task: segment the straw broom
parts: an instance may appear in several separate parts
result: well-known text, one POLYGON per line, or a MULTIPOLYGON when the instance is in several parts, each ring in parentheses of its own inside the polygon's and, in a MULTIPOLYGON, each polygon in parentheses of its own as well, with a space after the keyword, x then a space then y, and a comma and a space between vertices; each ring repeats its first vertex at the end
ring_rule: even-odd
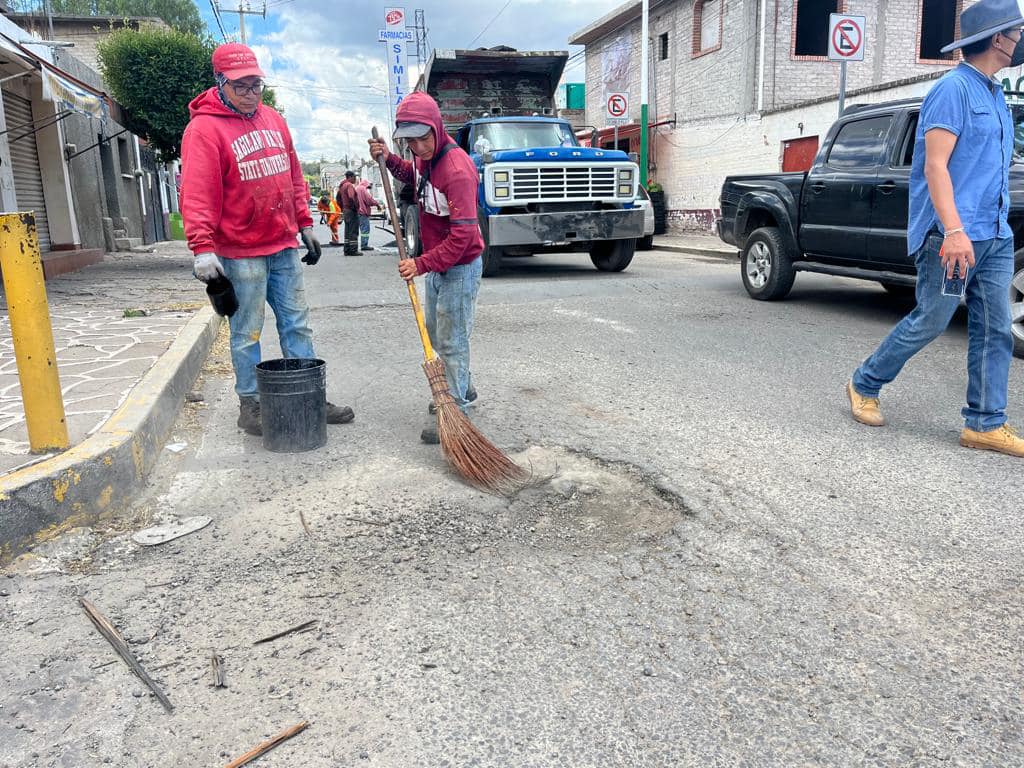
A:
MULTIPOLYGON (((411 304, 415 315, 424 352, 423 368, 427 378, 436 412, 439 437, 443 454, 451 467, 469 483, 481 490, 503 494, 513 492, 523 485, 528 478, 528 473, 488 440, 470 421, 455 402, 449 390, 443 361, 434 351, 425 323, 423 312, 414 282, 412 279, 406 281, 411 304)), ((378 160, 390 217, 395 230, 400 259, 407 259, 405 240, 402 235, 391 185, 387 181, 389 173, 382 155, 378 160)), ((380 139, 377 128, 373 126, 372 135, 374 140, 380 139)))

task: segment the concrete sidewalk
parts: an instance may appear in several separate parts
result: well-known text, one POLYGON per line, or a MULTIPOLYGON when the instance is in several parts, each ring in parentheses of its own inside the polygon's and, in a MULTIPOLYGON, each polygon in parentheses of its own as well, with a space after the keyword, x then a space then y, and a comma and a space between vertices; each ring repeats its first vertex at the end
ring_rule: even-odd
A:
POLYGON ((709 233, 687 233, 682 235, 669 234, 656 236, 653 241, 655 250, 659 250, 721 258, 734 259, 738 258, 738 249, 724 242, 716 236, 709 233))
POLYGON ((191 276, 191 256, 183 242, 158 243, 153 253, 108 254, 104 262, 46 282, 71 449, 59 454, 31 455, 29 446, 6 303, 0 304, 0 554, 13 552, 39 531, 109 510, 128 500, 152 465, 182 402, 211 346, 221 321, 211 311, 201 285, 191 276))

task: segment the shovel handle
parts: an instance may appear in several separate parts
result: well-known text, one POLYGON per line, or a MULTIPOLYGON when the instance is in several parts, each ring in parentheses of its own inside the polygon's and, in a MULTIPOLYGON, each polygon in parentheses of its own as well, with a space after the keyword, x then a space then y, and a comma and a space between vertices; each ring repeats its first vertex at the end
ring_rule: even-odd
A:
MULTIPOLYGON (((379 155, 377 159, 381 174, 389 214, 394 227, 400 260, 408 259, 405 240, 397 213, 392 186, 388 179, 389 173, 383 155, 379 155)), ((424 314, 413 279, 406 280, 410 299, 418 327, 424 352, 425 360, 429 362, 436 357, 425 323, 424 314)), ((373 139, 378 142, 380 138, 377 127, 373 125, 371 133, 373 139)))

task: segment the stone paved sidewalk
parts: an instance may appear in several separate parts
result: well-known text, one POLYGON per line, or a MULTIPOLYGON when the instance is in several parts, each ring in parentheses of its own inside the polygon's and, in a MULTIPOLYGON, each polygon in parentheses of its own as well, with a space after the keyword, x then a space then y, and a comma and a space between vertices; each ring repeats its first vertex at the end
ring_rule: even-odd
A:
MULTIPOLYGON (((198 308, 206 304, 201 285, 191 277, 191 258, 183 242, 169 242, 156 245, 154 253, 107 254, 105 262, 47 281, 47 291, 70 441, 73 446, 100 428, 167 348, 198 308)), ((0 306, 0 475, 52 456, 30 454, 5 297, 0 306)))

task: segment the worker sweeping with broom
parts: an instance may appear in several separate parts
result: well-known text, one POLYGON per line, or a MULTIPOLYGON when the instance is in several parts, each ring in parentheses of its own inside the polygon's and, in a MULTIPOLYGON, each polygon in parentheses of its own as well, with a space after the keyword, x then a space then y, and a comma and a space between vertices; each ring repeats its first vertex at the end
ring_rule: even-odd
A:
MULTIPOLYGON (((399 272, 405 282, 417 322, 425 359, 423 368, 429 382, 436 419, 420 436, 426 442, 440 444, 445 457, 454 470, 475 487, 492 492, 509 493, 523 486, 529 475, 480 433, 465 414, 470 399, 469 341, 482 270, 480 255, 484 246, 476 220, 476 171, 472 162, 445 132, 437 104, 424 93, 412 93, 398 106, 395 137, 406 139, 416 159, 412 164, 390 153, 374 127, 371 154, 383 171, 388 170, 397 178, 413 184, 420 207, 420 228, 424 251, 418 259, 407 258, 404 240, 398 232, 399 272), (427 276, 427 312, 425 318, 413 279, 422 273, 427 276)), ((398 221, 391 184, 383 184, 391 221, 398 221)))
MULTIPOLYGON (((470 339, 482 273, 481 255, 484 245, 477 221, 477 170, 472 160, 445 131, 437 102, 425 92, 413 92, 402 101, 397 110, 394 140, 405 139, 415 159, 410 163, 390 151, 382 140, 370 141, 371 156, 376 160, 383 157, 387 168, 395 178, 413 186, 419 206, 422 255, 415 259, 403 258, 398 266, 401 277, 408 280, 420 275, 425 275, 425 320, 431 343, 444 362, 449 391, 456 404, 465 413, 468 405, 476 396, 470 372, 470 339)), ((439 440, 436 421, 432 419, 421 434, 422 442, 436 444, 439 440)))

